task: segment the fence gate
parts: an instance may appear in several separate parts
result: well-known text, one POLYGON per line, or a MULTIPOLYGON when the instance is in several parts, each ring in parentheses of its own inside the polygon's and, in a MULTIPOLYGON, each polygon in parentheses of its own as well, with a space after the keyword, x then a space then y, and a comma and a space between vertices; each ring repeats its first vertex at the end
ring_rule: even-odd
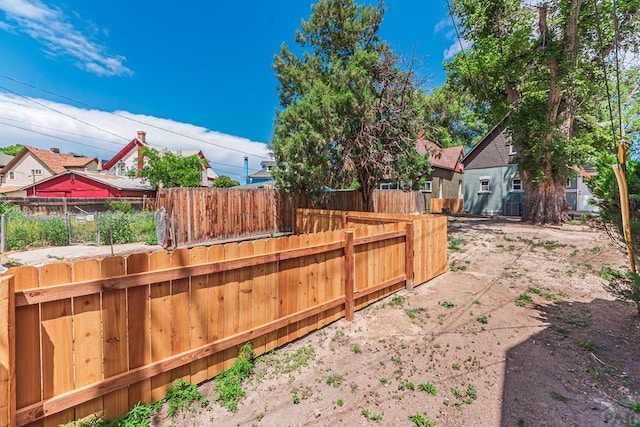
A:
POLYGON ((67 214, 66 219, 66 223, 67 227, 69 244, 98 244, 100 230, 99 229, 99 213, 81 213, 79 214, 67 214))

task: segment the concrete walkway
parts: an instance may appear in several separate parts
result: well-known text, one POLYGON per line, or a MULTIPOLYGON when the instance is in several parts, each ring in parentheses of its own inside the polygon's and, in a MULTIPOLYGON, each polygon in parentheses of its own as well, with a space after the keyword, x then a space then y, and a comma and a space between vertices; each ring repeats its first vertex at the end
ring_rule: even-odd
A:
POLYGON ((113 255, 121 255, 140 252, 151 252, 162 248, 157 245, 148 245, 144 243, 131 243, 127 244, 113 245, 113 254, 111 245, 96 246, 94 245, 77 245, 57 247, 51 247, 35 249, 23 251, 12 251, 0 254, 1 263, 6 266, 25 265, 33 265, 37 266, 49 263, 63 261, 69 261, 84 258, 105 257, 113 255))

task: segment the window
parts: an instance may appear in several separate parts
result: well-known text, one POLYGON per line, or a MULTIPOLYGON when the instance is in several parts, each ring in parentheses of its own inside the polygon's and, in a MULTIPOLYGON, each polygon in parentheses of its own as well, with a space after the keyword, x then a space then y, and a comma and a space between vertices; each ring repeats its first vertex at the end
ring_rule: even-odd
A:
POLYGON ((378 187, 382 190, 390 190, 391 188, 391 183, 380 183, 380 187, 378 187))
POLYGON ((126 173, 126 167, 125 163, 121 161, 121 162, 118 163, 117 168, 117 175, 125 175, 126 173))
POLYGON ((42 170, 40 169, 32 169, 31 171, 31 175, 33 176, 42 175, 42 170))
POLYGON ((511 145, 508 145, 508 153, 510 156, 513 155, 517 154, 515 146, 513 144, 509 144, 511 145))
POLYGON ((12 180, 16 179, 15 178, 15 173, 14 171, 10 171, 8 175, 8 178, 12 180))
POLYGON ((427 192, 431 193, 432 191, 432 181, 426 181, 424 185, 424 191, 427 192))
POLYGON ((517 177, 513 177, 511 181, 511 191, 518 192, 523 191, 522 182, 521 178, 517 177))
POLYGON ((479 193, 490 193, 490 177, 480 177, 479 180, 479 193))

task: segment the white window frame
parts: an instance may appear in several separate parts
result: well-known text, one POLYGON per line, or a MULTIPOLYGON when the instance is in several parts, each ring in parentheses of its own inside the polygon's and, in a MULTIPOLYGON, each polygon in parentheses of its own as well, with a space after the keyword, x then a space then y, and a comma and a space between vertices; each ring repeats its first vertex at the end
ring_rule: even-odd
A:
POLYGON ((379 185, 379 189, 384 190, 390 190, 392 189, 391 186, 393 184, 389 183, 380 183, 379 185))
POLYGON ((513 176, 511 180, 510 191, 513 192, 523 192, 523 186, 522 179, 518 176, 513 176), (516 188, 515 183, 517 181, 519 181, 519 188, 516 188))
POLYGON ((508 154, 509 156, 516 155, 517 153, 515 146, 513 144, 509 144, 508 147, 508 154))
POLYGON ((491 193, 491 178, 488 176, 483 176, 479 177, 479 189, 478 194, 487 194, 491 193), (486 186, 484 183, 486 180, 486 186))
POLYGON ((42 170, 40 169, 32 169, 31 171, 31 175, 34 176, 41 176, 42 174, 42 170))
POLYGON ((424 184, 424 190, 422 190, 428 193, 430 193, 432 192, 432 188, 433 182, 431 181, 426 181, 424 184))
POLYGON ((15 173, 14 171, 10 171, 8 175, 8 179, 13 180, 15 179, 15 173))

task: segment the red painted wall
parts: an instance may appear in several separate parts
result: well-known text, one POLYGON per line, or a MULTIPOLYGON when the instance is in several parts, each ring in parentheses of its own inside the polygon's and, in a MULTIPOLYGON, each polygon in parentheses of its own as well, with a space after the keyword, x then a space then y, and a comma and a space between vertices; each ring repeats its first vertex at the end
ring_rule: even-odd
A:
POLYGON ((36 190, 34 195, 34 186, 27 188, 27 196, 46 197, 72 197, 95 198, 126 197, 141 197, 144 195, 152 195, 153 191, 143 191, 121 190, 107 185, 103 183, 91 180, 83 176, 75 174, 65 174, 35 185, 36 190))

